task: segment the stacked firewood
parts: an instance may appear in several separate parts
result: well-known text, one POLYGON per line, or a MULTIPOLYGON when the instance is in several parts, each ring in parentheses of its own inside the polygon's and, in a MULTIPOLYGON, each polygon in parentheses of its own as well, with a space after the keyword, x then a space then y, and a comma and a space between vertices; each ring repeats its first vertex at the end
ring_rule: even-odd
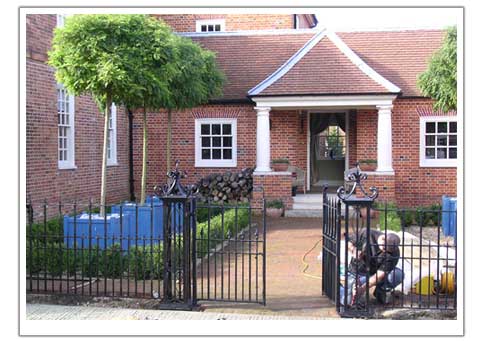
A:
POLYGON ((246 168, 238 172, 226 172, 223 174, 212 174, 200 180, 198 184, 199 194, 200 200, 204 202, 209 201, 216 204, 231 203, 238 201, 247 202, 250 198, 253 186, 253 168, 246 168))

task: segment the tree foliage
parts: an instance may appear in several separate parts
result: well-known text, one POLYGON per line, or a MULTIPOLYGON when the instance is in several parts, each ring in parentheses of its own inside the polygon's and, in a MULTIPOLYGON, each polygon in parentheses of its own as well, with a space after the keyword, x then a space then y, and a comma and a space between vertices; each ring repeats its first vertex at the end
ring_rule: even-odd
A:
POLYGON ((456 110, 457 104, 457 31, 455 26, 448 29, 442 46, 433 56, 426 71, 419 76, 418 85, 421 90, 423 95, 435 99, 434 109, 446 112, 450 110, 456 110))

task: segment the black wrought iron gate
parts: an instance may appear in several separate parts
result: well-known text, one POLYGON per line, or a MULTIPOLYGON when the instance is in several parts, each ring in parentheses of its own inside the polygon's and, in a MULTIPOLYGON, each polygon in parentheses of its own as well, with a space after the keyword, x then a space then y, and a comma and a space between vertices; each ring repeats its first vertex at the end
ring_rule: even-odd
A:
POLYGON ((207 213, 207 219, 196 226, 195 247, 196 295, 197 300, 204 301, 237 302, 266 304, 266 227, 265 202, 262 208, 253 208, 250 204, 238 205, 213 205, 209 203, 198 204, 197 209, 207 213))
POLYGON ((325 187, 323 194, 323 218, 322 257, 322 293, 337 305, 337 311, 340 305, 339 295, 340 271, 340 253, 341 231, 341 203, 339 199, 335 197, 329 197, 327 194, 328 187, 325 187))

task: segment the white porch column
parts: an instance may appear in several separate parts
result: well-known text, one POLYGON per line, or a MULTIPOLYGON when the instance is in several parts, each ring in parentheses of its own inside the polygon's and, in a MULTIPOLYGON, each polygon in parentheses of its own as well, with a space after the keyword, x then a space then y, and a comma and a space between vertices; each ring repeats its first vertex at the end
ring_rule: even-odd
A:
POLYGON ((257 112, 257 120, 256 143, 256 172, 271 172, 270 163, 270 132, 269 113, 271 109, 270 107, 265 107, 254 107, 257 112))
POLYGON ((392 161, 392 138, 391 115, 392 105, 377 105, 378 113, 378 121, 377 144, 377 172, 393 172, 392 161))

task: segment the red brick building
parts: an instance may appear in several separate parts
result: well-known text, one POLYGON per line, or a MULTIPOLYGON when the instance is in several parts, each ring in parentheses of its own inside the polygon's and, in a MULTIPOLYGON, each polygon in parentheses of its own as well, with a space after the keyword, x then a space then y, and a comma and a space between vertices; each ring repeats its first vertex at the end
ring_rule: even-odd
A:
MULTIPOLYGON (((333 187, 342 184, 345 171, 359 161, 364 168, 371 166, 368 183, 380 188, 380 200, 396 201, 401 206, 423 205, 439 201, 443 194, 456 195, 457 134, 455 113, 433 113, 431 100, 422 96, 416 85, 417 76, 426 69, 430 57, 441 45, 445 31, 439 30, 419 30, 364 32, 336 32, 314 27, 317 21, 313 15, 157 15, 177 31, 216 53, 218 64, 228 78, 222 96, 203 106, 173 114, 172 160, 179 159, 191 182, 211 173, 255 167, 254 184, 263 185, 268 198, 280 198, 290 207, 293 201, 291 194, 291 172, 272 172, 271 160, 288 157, 291 165, 305 171, 306 191, 317 192, 326 181, 333 187)), ((27 194, 34 200, 82 199, 99 196, 101 163, 102 117, 92 100, 87 96, 68 100, 75 104, 67 108, 61 89, 55 82, 52 69, 45 64, 46 55, 57 19, 55 15, 27 15, 27 194), (74 119, 74 129, 68 124, 59 124, 58 116, 68 111, 74 119), (73 150, 74 163, 69 162, 73 150)), ((129 198, 134 184, 134 191, 138 194, 140 188, 142 133, 140 115, 134 115, 130 135, 128 116, 123 108, 118 108, 111 130, 112 138, 107 201, 113 202, 129 198), (133 149, 133 165, 129 159, 129 144, 133 149)), ((147 189, 164 180, 166 172, 166 113, 148 113, 149 152, 147 189)))

